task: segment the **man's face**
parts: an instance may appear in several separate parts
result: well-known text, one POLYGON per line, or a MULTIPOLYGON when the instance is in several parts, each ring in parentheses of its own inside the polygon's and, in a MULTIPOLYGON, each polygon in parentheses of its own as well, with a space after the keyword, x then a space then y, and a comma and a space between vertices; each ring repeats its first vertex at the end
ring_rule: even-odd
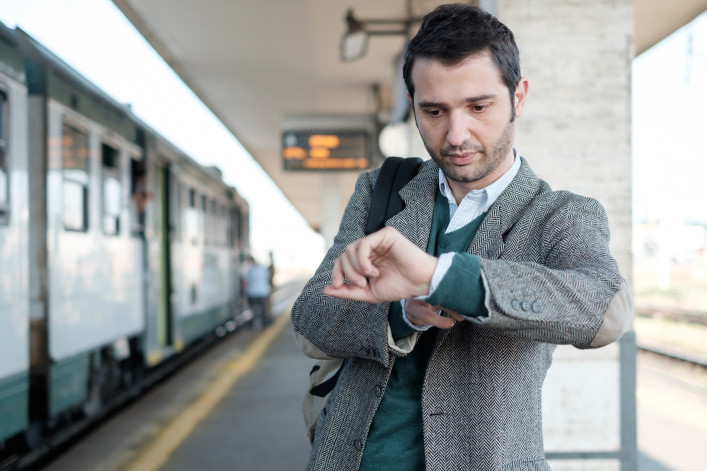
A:
POLYGON ((487 51, 469 56, 462 64, 447 66, 436 60, 420 58, 416 59, 411 76, 414 87, 413 108, 418 128, 425 146, 431 157, 444 172, 458 202, 469 191, 483 188, 500 177, 513 163, 512 147, 514 136, 513 109, 516 116, 521 116, 528 84, 526 79, 522 79, 515 91, 515 103, 511 103, 510 94, 501 79, 500 73, 487 51))

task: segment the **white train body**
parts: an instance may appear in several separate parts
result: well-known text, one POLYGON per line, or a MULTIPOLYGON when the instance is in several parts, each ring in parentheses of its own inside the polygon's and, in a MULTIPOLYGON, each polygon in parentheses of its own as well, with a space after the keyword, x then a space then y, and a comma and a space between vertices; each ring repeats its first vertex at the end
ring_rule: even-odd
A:
POLYGON ((119 396, 138 393, 156 372, 195 344, 234 327, 244 316, 245 304, 240 291, 240 263, 248 247, 248 205, 233 188, 223 182, 217 169, 202 167, 146 125, 127 108, 111 99, 21 30, 11 30, 0 24, 0 315, 0 461, 26 450, 70 424, 100 416, 119 396))
POLYGON ((27 134, 27 90, 24 73, 17 51, 7 48, 2 51, 2 66, 0 70, 0 404, 6 404, 0 410, 0 444, 3 437, 17 433, 26 427, 29 396, 29 280, 28 237, 29 232, 27 134))
MULTIPOLYGON (((131 235, 129 230, 130 180, 129 170, 130 158, 139 156, 141 151, 128 141, 62 105, 50 99, 44 111, 47 120, 48 166, 45 179, 47 202, 46 220, 47 274, 49 289, 46 297, 50 335, 49 342, 49 353, 52 359, 59 360, 111 343, 121 338, 137 335, 144 330, 145 324, 143 309, 143 273, 141 263, 142 242, 131 235), (66 155, 66 146, 54 145, 72 137, 69 133, 86 137, 88 160, 88 199, 85 230, 77 228, 85 221, 68 220, 76 215, 71 210, 84 208, 75 201, 76 193, 72 187, 81 185, 64 176, 71 171, 63 168, 62 163, 71 156, 66 155), (116 177, 104 175, 101 154, 102 145, 117 151, 116 177), (120 230, 106 230, 108 216, 103 211, 109 197, 117 198, 119 205, 115 222, 120 230), (103 184, 116 182, 118 186, 107 189, 103 184), (117 194, 106 197, 110 190, 117 194), (104 192, 92 190, 103 188, 104 192)), ((32 180, 41 185, 42 173, 32 180)))

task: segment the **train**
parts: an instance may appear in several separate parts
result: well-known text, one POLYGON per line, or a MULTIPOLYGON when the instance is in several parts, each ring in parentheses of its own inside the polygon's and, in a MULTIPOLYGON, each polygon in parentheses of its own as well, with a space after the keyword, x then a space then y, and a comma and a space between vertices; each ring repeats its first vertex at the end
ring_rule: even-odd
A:
POLYGON ((202 166, 137 117, 127 105, 117 102, 20 28, 10 28, 0 22, 0 464, 33 449, 72 424, 99 417, 121 397, 139 393, 154 371, 176 360, 205 339, 232 331, 249 320, 241 283, 241 265, 249 249, 249 205, 233 186, 225 183, 218 168, 202 166))

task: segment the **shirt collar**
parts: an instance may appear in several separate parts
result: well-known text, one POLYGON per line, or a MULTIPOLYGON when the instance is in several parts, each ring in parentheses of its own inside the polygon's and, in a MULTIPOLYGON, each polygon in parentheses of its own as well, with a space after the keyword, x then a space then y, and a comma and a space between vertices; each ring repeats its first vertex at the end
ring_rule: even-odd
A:
MULTIPOLYGON (((514 147, 513 151, 514 161, 511 167, 500 177, 495 181, 483 189, 477 190, 473 190, 466 194, 464 199, 474 199, 476 200, 485 199, 485 206, 490 207, 507 187, 516 175, 520 167, 521 162, 514 147)), ((449 186, 448 182, 441 168, 439 170, 439 190, 448 200, 450 204, 456 205, 456 201, 449 186)))

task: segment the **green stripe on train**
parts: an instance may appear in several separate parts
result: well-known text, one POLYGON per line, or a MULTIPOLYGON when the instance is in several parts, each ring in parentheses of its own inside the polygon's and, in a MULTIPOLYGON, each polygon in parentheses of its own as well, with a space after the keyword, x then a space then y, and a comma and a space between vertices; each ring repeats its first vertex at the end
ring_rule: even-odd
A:
POLYGON ((181 318, 180 327, 181 338, 185 344, 189 344, 194 340, 212 331, 217 327, 223 324, 233 317, 227 304, 201 313, 181 318))
POLYGON ((50 399, 49 410, 50 416, 55 416, 65 410, 83 403, 88 393, 89 371, 89 353, 83 353, 78 355, 62 360, 52 364, 50 370, 50 376, 49 395, 50 399))
POLYGON ((27 372, 23 372, 0 380, 0 442, 26 429, 28 421, 28 407, 29 381, 27 372))

